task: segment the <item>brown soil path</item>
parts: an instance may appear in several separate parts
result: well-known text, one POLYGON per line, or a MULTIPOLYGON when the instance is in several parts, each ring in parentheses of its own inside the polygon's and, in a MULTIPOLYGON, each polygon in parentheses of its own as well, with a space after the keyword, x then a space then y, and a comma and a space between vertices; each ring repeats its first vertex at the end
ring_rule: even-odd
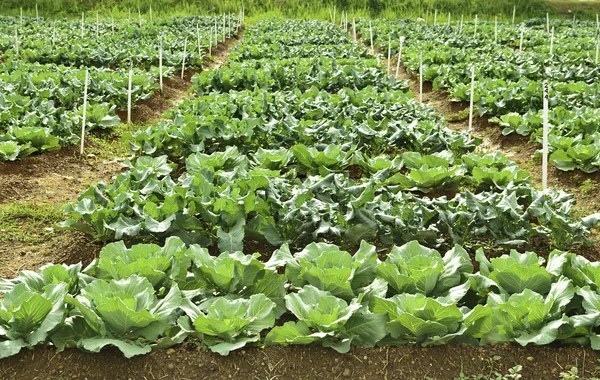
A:
POLYGON ((349 379, 454 379, 463 374, 469 376, 477 375, 488 376, 479 378, 496 378, 495 373, 507 374, 511 368, 521 364, 522 379, 558 379, 561 372, 566 372, 575 366, 580 376, 589 378, 600 374, 597 368, 599 353, 589 349, 570 347, 529 346, 507 345, 480 347, 464 345, 453 345, 424 347, 408 347, 354 348, 347 354, 339 354, 332 350, 315 345, 286 347, 252 348, 232 352, 229 356, 223 357, 189 343, 176 349, 158 350, 145 356, 135 357, 128 360, 115 350, 108 349, 99 354, 90 354, 74 350, 57 353, 51 349, 38 348, 34 351, 24 351, 13 357, 0 361, 0 378, 13 380, 64 379, 148 380, 153 379, 349 379))

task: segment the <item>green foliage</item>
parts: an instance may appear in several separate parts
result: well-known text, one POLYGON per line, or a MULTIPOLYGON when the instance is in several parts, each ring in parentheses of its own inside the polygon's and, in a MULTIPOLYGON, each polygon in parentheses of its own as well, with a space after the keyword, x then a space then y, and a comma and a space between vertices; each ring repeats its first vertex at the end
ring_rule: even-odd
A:
POLYGON ((236 299, 218 298, 210 300, 202 304, 197 308, 188 308, 187 313, 192 319, 195 330, 200 333, 204 342, 212 351, 224 356, 228 355, 230 351, 242 348, 249 343, 259 342, 260 332, 273 326, 275 322, 275 303, 262 294, 256 294, 247 299, 236 299))

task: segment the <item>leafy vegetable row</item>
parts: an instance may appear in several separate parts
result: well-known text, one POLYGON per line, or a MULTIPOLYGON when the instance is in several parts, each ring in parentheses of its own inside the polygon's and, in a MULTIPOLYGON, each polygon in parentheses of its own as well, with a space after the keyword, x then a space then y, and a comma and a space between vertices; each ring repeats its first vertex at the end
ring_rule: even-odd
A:
POLYGON ((201 68, 204 51, 224 38, 237 32, 239 20, 223 17, 197 17, 160 20, 141 26, 125 25, 126 21, 98 23, 97 35, 91 35, 92 23, 87 23, 81 32, 74 21, 26 20, 22 23, 16 18, 0 17, 0 30, 6 31, 6 36, 13 36, 12 29, 18 30, 17 37, 0 40, 0 49, 4 50, 5 60, 0 67, 0 101, 0 160, 14 160, 36 152, 56 149, 79 141, 82 121, 85 69, 67 66, 88 66, 90 72, 86 130, 115 128, 121 122, 114 112, 114 108, 125 109, 128 101, 128 71, 123 68, 135 65, 135 73, 132 78, 132 103, 149 98, 158 88, 158 44, 163 41, 163 77, 172 75, 175 67, 187 62, 186 67, 201 68), (227 22, 226 29, 216 31, 215 25, 227 22), (48 35, 52 36, 49 44, 48 35))
POLYGON ((293 255, 285 245, 266 262, 261 262, 258 254, 248 255, 238 252, 211 256, 207 250, 196 245, 187 246, 178 238, 169 238, 163 247, 155 245, 138 245, 128 248, 121 242, 107 245, 94 262, 82 271, 82 266, 48 265, 36 271, 23 271, 18 278, 0 281, 0 291, 4 296, 0 303, 0 359, 16 354, 23 348, 32 348, 38 345, 52 345, 60 351, 74 347, 95 353, 108 346, 116 347, 129 357, 180 343, 187 339, 196 339, 221 355, 252 344, 279 345, 302 345, 317 343, 344 353, 352 346, 419 345, 466 343, 481 345, 508 342, 526 344, 574 343, 600 349, 600 337, 596 331, 600 318, 600 265, 573 254, 557 251, 550 253, 547 261, 531 252, 510 254, 488 260, 482 249, 476 255, 480 270, 475 273, 468 253, 458 245, 442 255, 415 242, 392 248, 383 262, 379 260, 376 248, 364 242, 354 256, 332 244, 313 243, 293 255))
MULTIPOLYGON (((182 102, 177 109, 168 112, 159 126, 135 133, 132 149, 154 157, 140 156, 111 184, 100 183, 82 194, 77 203, 67 208, 70 218, 63 226, 84 231, 103 241, 123 239, 134 242, 159 241, 169 236, 179 236, 187 242, 217 247, 227 251, 241 250, 253 240, 277 247, 286 242, 296 247, 323 240, 354 247, 363 239, 385 246, 416 240, 433 247, 458 243, 473 246, 488 244, 517 246, 529 244, 532 239, 540 238, 562 248, 590 241, 585 237, 598 221, 597 214, 581 220, 572 217, 572 197, 560 192, 540 193, 528 181, 529 175, 501 156, 467 155, 478 144, 462 133, 449 130, 434 109, 420 105, 408 94, 382 85, 390 82, 372 60, 353 59, 305 58, 286 59, 269 64, 261 57, 240 62, 246 67, 275 67, 271 75, 255 69, 242 72, 236 85, 231 85, 235 71, 228 67, 194 77, 202 96, 182 102), (336 66, 353 61, 355 69, 312 80, 313 71, 336 66), (380 73, 364 87, 355 79, 374 72, 380 73), (185 166, 177 172, 167 161, 180 162, 186 157, 185 166), (295 80, 300 89, 289 90, 295 80), (288 68, 292 79, 283 74, 288 68), (302 92, 308 82, 311 88, 302 92), (430 198, 419 193, 432 193, 430 198)), ((324 27, 336 40, 344 32, 315 22, 267 20, 248 30, 249 40, 239 43, 237 50, 269 38, 272 32, 287 26, 292 31, 288 46, 326 46, 317 32, 324 27), (304 34, 294 33, 298 28, 315 27, 304 34)))
POLYGON ((62 225, 86 232, 103 241, 126 239, 134 241, 154 241, 170 236, 179 236, 187 242, 211 246, 216 244, 223 250, 241 250, 251 239, 276 246, 287 242, 296 247, 315 241, 326 240, 353 247, 361 239, 388 246, 416 239, 430 246, 458 244, 479 245, 489 242, 500 245, 524 245, 535 237, 549 239, 556 246, 565 247, 590 241, 585 237, 598 221, 598 214, 578 221, 571 216, 572 196, 556 191, 545 194, 534 189, 527 181, 528 173, 508 164, 501 156, 464 156, 462 165, 450 167, 451 156, 406 153, 392 161, 384 156, 369 158, 359 155, 355 156, 355 167, 369 173, 353 179, 343 165, 349 165, 349 155, 331 144, 322 153, 297 144, 290 150, 260 150, 251 157, 240 154, 236 148, 207 155, 201 153, 190 155, 186 162, 186 172, 177 179, 171 177, 173 167, 167 163, 167 157, 140 157, 110 185, 101 183, 88 189, 66 211, 72 217, 62 225), (425 192, 443 189, 457 189, 460 183, 467 187, 450 198, 422 197, 409 191, 425 192))
POLYGON ((131 64, 139 68, 148 70, 159 65, 159 45, 162 40, 163 52, 163 66, 170 68, 181 68, 184 58, 186 67, 200 69, 206 52, 211 46, 215 46, 225 38, 237 34, 241 21, 233 15, 218 15, 220 16, 175 17, 150 21, 140 24, 122 19, 101 20, 96 29, 96 19, 86 20, 82 31, 81 20, 64 19, 60 20, 39 19, 27 19, 21 24, 19 18, 0 18, 0 30, 4 31, 5 38, 0 38, 0 48, 8 59, 21 59, 28 62, 50 63, 77 66, 116 68, 129 68, 131 64), (18 30, 19 42, 18 55, 15 43, 15 30, 18 30))
MULTIPOLYGON (((86 70, 53 65, 32 64, 18 61, 6 61, 0 67, 0 108, 2 116, 0 118, 0 159, 13 160, 40 151, 50 150, 79 141, 83 115, 83 98, 86 70)), ((114 111, 116 107, 121 109, 126 108, 127 101, 128 73, 124 71, 115 71, 93 68, 89 74, 88 105, 86 119, 86 132, 96 128, 109 129, 121 124, 114 111)), ((155 81, 155 74, 137 71, 132 78, 132 103, 148 98, 158 87, 155 81)))
MULTIPOLYGON (((491 121, 501 125, 505 134, 516 132, 526 136, 532 134, 532 141, 540 142, 541 129, 542 83, 547 80, 550 86, 550 137, 551 163, 563 170, 579 169, 588 172, 596 172, 600 166, 600 149, 597 124, 594 120, 594 110, 598 108, 598 89, 596 84, 600 73, 595 60, 596 40, 596 25, 591 23, 579 23, 576 28, 570 23, 552 21, 551 25, 555 30, 552 53, 550 53, 550 35, 546 30, 545 20, 531 20, 517 27, 500 23, 497 29, 494 23, 466 24, 464 28, 457 24, 450 26, 427 26, 411 21, 396 21, 377 21, 373 26, 376 44, 386 48, 390 39, 394 55, 398 52, 400 37, 405 37, 402 59, 409 70, 418 71, 421 54, 423 58, 423 78, 433 82, 435 88, 446 88, 457 101, 468 101, 470 97, 471 65, 476 67, 476 81, 474 99, 477 112, 481 115, 497 115, 491 121), (520 39, 521 31, 524 37, 522 44, 520 39)), ((362 21, 358 28, 362 35, 368 35, 369 22, 362 21)))

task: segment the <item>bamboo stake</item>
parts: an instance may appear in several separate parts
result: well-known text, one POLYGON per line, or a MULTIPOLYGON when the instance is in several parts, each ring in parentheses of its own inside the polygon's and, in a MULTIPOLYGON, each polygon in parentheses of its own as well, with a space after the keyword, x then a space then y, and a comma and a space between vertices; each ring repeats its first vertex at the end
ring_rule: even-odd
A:
POLYGON ((184 79, 185 65, 186 56, 187 50, 187 36, 184 43, 184 49, 182 63, 181 79, 183 80, 184 79))
POLYGON ((469 116, 468 132, 471 137, 473 126, 474 103, 474 98, 475 76, 475 68, 474 64, 471 68, 471 88, 470 99, 469 116))
POLYGON ((130 124, 132 120, 132 85, 133 67, 133 63, 131 62, 128 81, 128 103, 127 118, 127 122, 130 124))
POLYGON ((549 109, 549 89, 548 82, 544 80, 543 87, 544 91, 543 98, 543 146, 542 179, 542 185, 544 193, 547 189, 548 181, 548 145, 549 123, 548 117, 549 109))
POLYGON ((404 36, 400 37, 399 51, 398 56, 398 60, 396 70, 396 77, 400 76, 399 75, 400 67, 402 56, 403 45, 404 41, 404 36))
POLYGON ((390 34, 388 41, 388 59, 387 72, 388 76, 391 75, 391 36, 390 34))
POLYGON ((164 88, 163 85, 163 46, 162 37, 159 37, 159 79, 161 95, 163 95, 164 88))
POLYGON ((420 103, 423 103, 423 55, 421 52, 420 56, 420 60, 419 77, 419 97, 420 103))
POLYGON ((84 148, 85 134, 87 106, 88 90, 89 74, 89 70, 86 69, 85 81, 84 86, 84 90, 83 113, 83 118, 82 125, 81 136, 80 155, 83 156, 84 152, 84 148))

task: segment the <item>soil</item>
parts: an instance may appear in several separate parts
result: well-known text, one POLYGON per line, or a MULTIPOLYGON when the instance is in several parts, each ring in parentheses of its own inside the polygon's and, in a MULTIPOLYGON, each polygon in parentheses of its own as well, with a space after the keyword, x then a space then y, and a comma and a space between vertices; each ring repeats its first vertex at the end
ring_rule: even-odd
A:
MULTIPOLYGON (((187 97, 194 96, 189 91, 192 86, 192 77, 198 73, 207 70, 213 70, 224 65, 229 57, 229 52, 243 37, 243 28, 238 35, 228 38, 212 49, 212 56, 205 56, 202 70, 186 70, 182 79, 180 70, 176 72, 174 78, 163 78, 163 91, 162 96, 159 90, 149 99, 136 103, 132 110, 131 119, 133 123, 140 124, 157 124, 164 112, 173 107, 175 103, 187 97)), ((117 113, 123 123, 127 121, 127 111, 119 110, 117 113)))
MULTIPOLYGON (((79 157, 79 147, 71 146, 59 150, 30 156, 18 161, 12 161, 0 162, 0 204, 15 203, 42 203, 63 204, 75 201, 80 193, 98 180, 108 181, 121 170, 120 160, 102 161, 97 160, 93 157, 79 157)), ((88 142, 87 147, 93 145, 88 142)))
POLYGON ((413 347, 353 348, 349 354, 339 354, 332 350, 314 345, 307 347, 286 347, 251 348, 233 352, 228 357, 222 357, 190 343, 177 349, 157 350, 145 356, 126 359, 117 350, 107 349, 100 355, 71 350, 59 354, 51 349, 26 350, 13 357, 0 361, 0 378, 5 379, 24 380, 47 379, 275 379, 372 379, 453 379, 462 373, 466 375, 492 375, 496 372, 505 374, 514 366, 521 365, 523 379, 558 379, 561 372, 565 372, 576 366, 580 376, 597 376, 596 364, 600 354, 590 349, 562 347, 535 346, 523 347, 512 345, 477 347, 462 345, 450 345, 421 348, 413 347))
POLYGON ((82 263, 84 267, 97 257, 102 247, 101 243, 96 242, 88 235, 81 232, 56 230, 46 243, 38 244, 29 244, 21 242, 11 242, 0 245, 0 278, 12 278, 17 276, 23 270, 35 270, 48 263, 69 265, 78 263, 82 263))

